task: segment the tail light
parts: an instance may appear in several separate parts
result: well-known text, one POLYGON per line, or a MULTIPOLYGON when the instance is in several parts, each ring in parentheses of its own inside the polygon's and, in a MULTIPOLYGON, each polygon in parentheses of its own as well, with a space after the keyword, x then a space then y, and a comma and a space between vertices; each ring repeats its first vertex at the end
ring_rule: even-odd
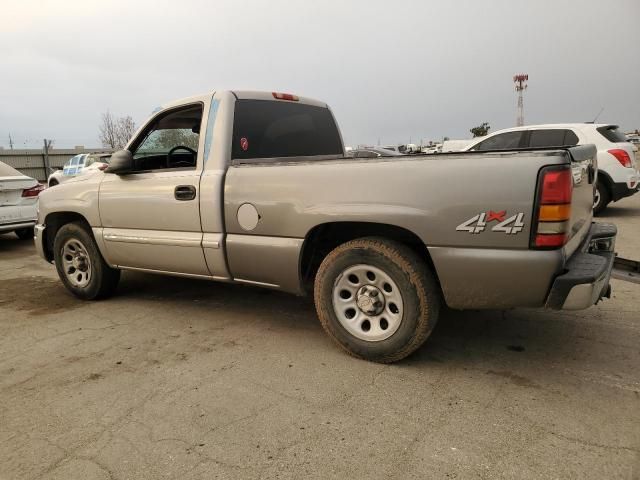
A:
POLYGON ((290 94, 286 93, 272 92, 272 94, 275 99, 293 101, 299 101, 299 98, 295 95, 290 94))
POLYGON ((44 186, 40 184, 37 184, 37 185, 31 188, 23 190, 22 195, 23 198, 36 197, 38 196, 40 192, 44 190, 44 186))
POLYGON ((612 149, 607 152, 611 154, 619 161, 619 163, 623 166, 627 168, 631 168, 632 166, 631 160, 629 154, 625 150, 621 149, 612 149))
POLYGON ((571 213, 571 203, 573 187, 573 178, 571 168, 567 167, 547 167, 542 170, 538 184, 537 213, 537 223, 532 240, 532 247, 540 249, 557 248, 562 247, 568 239, 568 230, 571 213))
POLYGON ((103 171, 107 169, 109 165, 106 163, 102 164, 101 164, 96 167, 101 171, 103 171))

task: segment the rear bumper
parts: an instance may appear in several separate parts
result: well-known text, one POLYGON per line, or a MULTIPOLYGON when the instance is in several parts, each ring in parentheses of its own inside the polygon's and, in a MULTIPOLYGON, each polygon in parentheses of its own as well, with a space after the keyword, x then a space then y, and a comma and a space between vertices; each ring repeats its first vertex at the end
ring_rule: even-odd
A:
POLYGON ((601 298, 610 296, 610 287, 609 282, 615 257, 615 242, 617 231, 615 225, 609 224, 593 223, 590 230, 589 234, 581 246, 568 260, 565 265, 565 272, 555 279, 546 302, 546 308, 555 309, 577 310, 587 308, 597 303, 601 298))
POLYGON ((12 205, 4 205, 0 207, 0 232, 9 232, 17 230, 17 229, 33 227, 36 223, 37 209, 35 202, 26 204, 12 205))
POLYGON ((618 183, 611 183, 611 198, 614 202, 626 197, 628 197, 638 192, 639 186, 637 182, 630 182, 633 187, 632 189, 627 182, 620 182, 618 183))
POLYGON ((25 228, 32 228, 36 223, 36 219, 32 220, 26 220, 12 223, 0 224, 0 233, 9 232, 25 228))

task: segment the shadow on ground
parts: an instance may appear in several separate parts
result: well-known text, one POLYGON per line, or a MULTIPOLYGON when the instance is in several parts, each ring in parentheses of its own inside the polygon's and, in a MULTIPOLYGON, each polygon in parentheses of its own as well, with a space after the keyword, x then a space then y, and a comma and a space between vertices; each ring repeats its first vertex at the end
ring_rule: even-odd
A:
MULTIPOLYGON (((499 311, 456 311, 444 308, 430 338, 421 349, 405 361, 415 365, 420 363, 460 361, 471 364, 489 357, 497 357, 501 359, 516 358, 520 361, 539 359, 540 355, 552 361, 557 356, 565 357, 571 354, 571 338, 576 336, 571 326, 562 321, 562 315, 547 311, 523 310, 499 311)), ((127 272, 123 277, 117 294, 118 298, 132 300, 163 301, 168 309, 175 310, 190 308, 191 315, 201 313, 206 316, 210 308, 222 308, 231 314, 245 315, 253 319, 262 328, 278 330, 289 327, 303 328, 306 335, 315 335, 320 342, 324 333, 317 319, 312 297, 298 297, 280 292, 249 286, 228 284, 127 272)))

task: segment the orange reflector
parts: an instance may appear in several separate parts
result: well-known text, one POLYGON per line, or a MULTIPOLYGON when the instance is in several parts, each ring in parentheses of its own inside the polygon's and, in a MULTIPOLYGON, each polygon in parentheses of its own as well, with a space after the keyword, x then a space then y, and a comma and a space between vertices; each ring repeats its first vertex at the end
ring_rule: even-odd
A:
POLYGON ((539 215, 539 221, 562 221, 570 219, 571 211, 571 204, 561 204, 559 205, 544 205, 540 206, 539 215))

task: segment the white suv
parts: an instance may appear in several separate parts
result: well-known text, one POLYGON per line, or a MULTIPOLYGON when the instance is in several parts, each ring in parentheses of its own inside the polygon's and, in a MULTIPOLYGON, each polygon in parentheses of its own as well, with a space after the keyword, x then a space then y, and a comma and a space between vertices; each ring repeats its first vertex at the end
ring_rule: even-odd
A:
POLYGON ((479 138, 464 149, 464 151, 481 151, 523 148, 535 148, 595 144, 598 151, 597 159, 599 172, 594 201, 594 214, 602 212, 611 201, 615 202, 637 192, 640 180, 636 157, 637 147, 628 141, 625 135, 616 125, 586 123, 560 124, 533 125, 500 130, 484 137, 479 138))

